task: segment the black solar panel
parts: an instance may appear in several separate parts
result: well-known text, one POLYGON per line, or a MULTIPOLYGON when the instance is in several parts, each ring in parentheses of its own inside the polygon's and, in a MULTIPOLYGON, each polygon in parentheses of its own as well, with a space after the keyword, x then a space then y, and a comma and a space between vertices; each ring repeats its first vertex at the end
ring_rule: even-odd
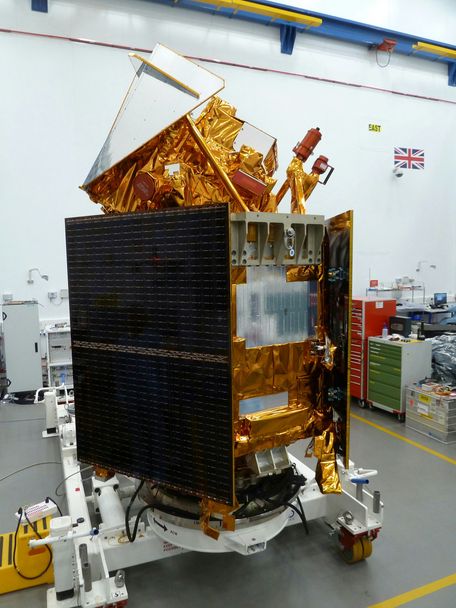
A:
POLYGON ((231 361, 229 231, 229 210, 227 205, 212 206, 145 213, 66 219, 67 257, 69 282, 77 429, 78 455, 80 460, 140 478, 159 482, 195 494, 231 504, 234 495, 231 383, 231 361))

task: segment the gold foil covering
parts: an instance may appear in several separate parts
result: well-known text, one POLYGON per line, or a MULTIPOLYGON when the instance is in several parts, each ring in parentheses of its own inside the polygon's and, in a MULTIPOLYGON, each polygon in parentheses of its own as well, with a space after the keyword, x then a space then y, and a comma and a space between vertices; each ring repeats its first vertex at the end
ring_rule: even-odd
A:
POLYGON ((304 169, 302 161, 295 157, 291 162, 287 169, 287 177, 291 193, 291 209, 292 213, 306 213, 306 207, 305 203, 311 194, 319 180, 319 176, 314 174, 307 174, 304 169))
MULTIPOLYGON (((300 439, 315 437, 315 454, 318 458, 317 481, 323 493, 337 493, 341 491, 336 461, 335 432, 332 406, 324 401, 325 375, 333 369, 336 346, 329 340, 325 326, 324 301, 325 293, 323 265, 293 266, 287 269, 287 282, 316 280, 318 288, 319 312, 315 338, 300 342, 246 348, 245 339, 236 336, 234 331, 232 354, 233 378, 233 396, 235 419, 235 456, 239 457, 250 453, 290 444, 300 439), (288 403, 268 410, 239 416, 239 401, 245 399, 279 393, 288 391, 288 403)), ((246 276, 240 270, 232 274, 234 305, 236 284, 246 280, 246 276)), ((233 324, 236 318, 234 313, 233 324)))
POLYGON ((307 266, 288 266, 286 270, 286 278, 287 282, 309 281, 314 280, 318 280, 321 273, 320 266, 316 265, 309 265, 307 266))
POLYGON ((228 531, 235 531, 235 517, 230 514, 239 507, 237 501, 231 506, 221 503, 219 503, 208 498, 203 498, 200 503, 201 512, 200 523, 201 528, 205 534, 216 540, 219 538, 219 532, 210 525, 211 514, 217 514, 222 516, 222 524, 224 529, 228 531))
POLYGON ((237 150, 232 146, 244 123, 236 117, 236 108, 215 96, 208 103, 194 124, 208 149, 206 154, 198 144, 186 117, 179 120, 90 183, 85 188, 92 201, 102 204, 105 213, 153 210, 176 206, 193 206, 230 201, 233 211, 253 210, 258 211, 276 211, 275 197, 270 193, 276 182, 272 176, 277 167, 275 139, 265 159, 259 152, 246 145, 237 150), (265 190, 260 196, 238 187, 229 192, 214 165, 214 161, 230 179, 239 169, 265 184, 265 190), (140 189, 140 179, 144 174, 148 177, 149 190, 140 189), (237 189, 239 197, 233 196, 237 189))
POLYGON ((335 440, 334 426, 332 422, 331 425, 321 435, 314 438, 314 454, 318 459, 316 470, 316 480, 322 493, 341 493, 342 489, 337 467, 336 460, 335 448, 334 444, 335 440))

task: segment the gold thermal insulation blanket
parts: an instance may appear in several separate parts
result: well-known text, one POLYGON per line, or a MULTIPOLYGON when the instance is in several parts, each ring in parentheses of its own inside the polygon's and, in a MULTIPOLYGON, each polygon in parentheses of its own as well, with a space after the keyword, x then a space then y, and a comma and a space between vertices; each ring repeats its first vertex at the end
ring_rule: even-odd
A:
MULTIPOLYGON (((315 337, 304 341, 260 346, 247 348, 245 339, 234 335, 232 352, 234 417, 235 421, 235 456, 239 457, 251 453, 269 449, 282 445, 288 445, 300 439, 314 437, 315 453, 318 460, 316 478, 322 493, 340 493, 341 489, 336 460, 336 431, 333 421, 333 409, 324 398, 327 374, 333 369, 336 347, 328 338, 325 326, 325 283, 322 265, 288 267, 287 272, 287 282, 316 280, 319 305, 318 325, 315 329, 315 337), (275 394, 288 392, 288 402, 278 407, 240 416, 240 400, 275 394)), ((245 268, 232 271, 233 294, 232 299, 233 332, 235 332, 236 312, 236 285, 246 281, 245 268)))
MULTIPOLYGON (((102 204, 105 213, 120 212, 145 211, 176 206, 192 206, 231 201, 233 212, 245 210, 233 199, 207 155, 202 151, 191 131, 185 116, 105 172, 85 187, 92 201, 102 204)), ((260 153, 247 145, 241 145, 238 151, 234 149, 234 143, 245 122, 235 117, 236 111, 234 107, 214 96, 195 122, 197 128, 215 161, 226 173, 248 208, 261 211, 275 211, 275 198, 270 192, 277 181, 272 177, 277 167, 277 153, 275 139, 265 157, 260 153)))

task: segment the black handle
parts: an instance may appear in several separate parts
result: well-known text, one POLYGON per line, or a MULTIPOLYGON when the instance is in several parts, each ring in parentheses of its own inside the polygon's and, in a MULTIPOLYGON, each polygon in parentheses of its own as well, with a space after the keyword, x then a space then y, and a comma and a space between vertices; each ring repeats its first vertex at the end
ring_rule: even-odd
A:
POLYGON ((38 353, 38 344, 39 343, 35 342, 35 353, 38 353))
POLYGON ((334 170, 334 167, 329 165, 327 166, 331 169, 330 170, 326 176, 324 180, 325 181, 320 182, 322 185, 326 185, 332 174, 334 170))
POLYGON ((4 312, 2 312, 2 317, 3 321, 5 321, 7 317, 7 314, 4 312))

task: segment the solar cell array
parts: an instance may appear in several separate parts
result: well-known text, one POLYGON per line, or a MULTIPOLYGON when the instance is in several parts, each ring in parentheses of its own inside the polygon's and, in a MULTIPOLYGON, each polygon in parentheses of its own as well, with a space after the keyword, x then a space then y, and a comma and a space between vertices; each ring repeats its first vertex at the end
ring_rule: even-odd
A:
POLYGON ((229 210, 227 204, 144 213, 66 219, 67 253, 76 409, 78 456, 80 460, 140 478, 158 482, 191 493, 231 504, 234 492, 231 381, 230 279, 229 274, 229 210))

